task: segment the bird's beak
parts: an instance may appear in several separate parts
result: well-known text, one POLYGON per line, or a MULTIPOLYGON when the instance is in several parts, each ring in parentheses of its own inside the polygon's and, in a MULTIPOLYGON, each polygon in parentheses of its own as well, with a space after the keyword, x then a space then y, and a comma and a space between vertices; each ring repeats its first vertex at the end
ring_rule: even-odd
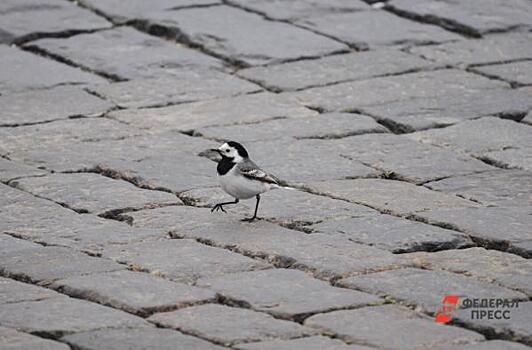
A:
POLYGON ((210 149, 210 151, 216 152, 220 154, 221 154, 221 151, 218 149, 210 149))

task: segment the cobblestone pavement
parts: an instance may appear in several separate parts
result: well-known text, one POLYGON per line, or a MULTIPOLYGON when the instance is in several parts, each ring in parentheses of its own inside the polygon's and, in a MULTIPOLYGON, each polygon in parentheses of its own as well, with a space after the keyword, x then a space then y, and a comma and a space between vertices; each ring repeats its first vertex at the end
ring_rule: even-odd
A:
POLYGON ((532 4, 529 0, 390 0, 383 4, 368 0, 0 0, 0 349, 163 349, 332 350, 393 349, 518 350, 532 347, 532 4), (245 201, 225 213, 210 213, 213 204, 230 198, 217 187, 215 164, 206 150, 232 139, 243 143, 257 162, 296 190, 278 190, 264 194, 258 222, 244 223, 239 220, 253 211, 254 201, 245 201), (434 322, 446 294, 460 297, 449 323, 434 322))

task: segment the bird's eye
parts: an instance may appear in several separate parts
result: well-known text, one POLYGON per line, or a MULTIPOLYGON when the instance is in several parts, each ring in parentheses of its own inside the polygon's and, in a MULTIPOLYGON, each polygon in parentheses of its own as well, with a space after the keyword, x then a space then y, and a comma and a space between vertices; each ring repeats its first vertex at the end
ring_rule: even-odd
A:
POLYGON ((228 149, 227 148, 226 153, 229 153, 231 151, 228 149))

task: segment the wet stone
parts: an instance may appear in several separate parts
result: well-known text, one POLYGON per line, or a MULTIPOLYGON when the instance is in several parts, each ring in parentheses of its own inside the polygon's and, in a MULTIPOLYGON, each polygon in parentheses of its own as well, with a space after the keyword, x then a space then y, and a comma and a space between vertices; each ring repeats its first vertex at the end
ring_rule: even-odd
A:
MULTIPOLYGON (((0 95, 28 90, 48 88, 67 84, 74 85, 98 83, 103 84, 107 81, 100 77, 52 60, 27 52, 18 49, 18 48, 0 45, 0 65, 9 68, 0 70, 0 95)), ((15 103, 14 96, 10 96, 10 101, 13 105, 12 110, 16 107, 25 106, 24 110, 18 113, 27 112, 28 108, 27 101, 28 98, 25 99, 26 104, 21 104, 15 103)), ((3 110, 10 111, 5 106, 3 100, 7 97, 0 97, 0 104, 3 110)), ((9 113, 6 113, 1 124, 6 124, 5 119, 9 117, 9 113)), ((70 103, 69 99, 64 99, 63 104, 70 103)), ((69 89, 75 92, 75 89, 69 89)))
POLYGON ((28 350, 32 349, 49 350, 67 350, 71 349, 67 345, 51 340, 42 338, 29 334, 17 331, 18 330, 2 327, 0 327, 0 338, 2 341, 2 348, 5 350, 28 350))
MULTIPOLYGON (((0 157, 0 182, 6 183, 14 179, 23 177, 38 176, 46 175, 48 172, 17 162, 11 161, 7 159, 0 157)), ((0 129, 1 134, 2 129, 0 129)), ((2 147, 0 145, 0 150, 2 147)))
POLYGON ((198 8, 145 14, 145 18, 150 23, 161 24, 172 31, 178 30, 180 36, 193 43, 235 62, 247 65, 255 65, 271 63, 308 57, 315 57, 346 50, 347 46, 333 40, 285 23, 269 21, 258 15, 228 6, 218 6, 209 8, 198 8), (241 35, 243 31, 247 32, 245 36, 241 35), (256 38, 262 38, 258 43, 256 38))
POLYGON ((507 81, 515 85, 532 85, 532 61, 523 61, 519 62, 516 62, 499 65, 482 66, 480 67, 474 68, 474 70, 488 76, 507 81))
POLYGON ((152 107, 226 97, 261 91, 260 87, 254 84, 214 70, 181 70, 160 78, 143 79, 96 86, 91 87, 91 91, 111 101, 120 107, 127 108, 152 107))
POLYGON ((0 5, 0 29, 11 37, 8 42, 18 42, 33 39, 43 35, 47 35, 60 34, 64 32, 77 32, 111 27, 112 24, 103 18, 92 13, 92 12, 77 6, 73 3, 53 0, 5 0, 0 5))
POLYGON ((487 250, 483 248, 468 248, 470 249, 444 251, 433 253, 420 252, 406 255, 404 257, 412 260, 416 265, 425 268, 446 270, 452 272, 464 274, 488 282, 494 282, 511 289, 515 289, 532 296, 532 263, 528 260, 513 254, 492 250, 487 250))
MULTIPOLYGON (((63 295, 48 289, 20 282, 10 279, 0 277, 0 304, 9 304, 30 301, 36 301, 54 298, 64 298, 63 295)), ((2 339, 1 335, 0 339, 2 339)))
POLYGON ((214 292, 207 290, 173 282, 142 272, 119 271, 115 272, 68 278, 56 281, 50 286, 62 293, 77 298, 95 302, 141 316, 146 316, 153 313, 172 310, 199 303, 213 301, 216 296, 214 292))
POLYGON ((141 189, 126 181, 116 180, 96 174, 85 173, 87 174, 54 174, 47 176, 21 179, 12 182, 12 186, 42 198, 48 199, 81 213, 92 213, 99 214, 119 210, 134 210, 165 205, 175 205, 182 204, 181 200, 171 193, 141 189))
POLYGON ((230 345, 245 342, 268 340, 274 338, 293 338, 315 333, 313 330, 293 322, 276 319, 269 315, 240 308, 234 308, 222 305, 211 304, 191 307, 171 312, 156 314, 150 317, 149 321, 158 325, 176 329, 195 336, 207 339, 213 342, 226 345, 230 345))
POLYGON ((528 297, 522 293, 498 286, 499 285, 483 282, 457 274, 441 271, 432 271, 419 269, 407 268, 351 277, 338 281, 339 286, 355 289, 383 296, 388 296, 405 304, 418 307, 424 312, 432 314, 436 312, 441 305, 442 298, 446 295, 458 295, 461 300, 465 298, 503 298, 524 300, 528 297))
POLYGON ((268 264, 225 250, 204 245, 188 239, 167 239, 161 240, 109 247, 104 250, 103 255, 119 262, 127 264, 133 269, 139 269, 177 281, 192 282, 198 278, 209 277, 238 272, 270 268, 268 264))
POLYGON ((220 350, 225 349, 201 339, 183 334, 174 330, 154 328, 128 329, 117 329, 97 330, 86 332, 82 332, 65 336, 60 340, 80 349, 95 350, 103 349, 110 350, 123 350, 156 348, 160 350, 220 350))
POLYGON ((353 342, 366 344, 374 347, 395 349, 432 348, 470 342, 480 341, 484 339, 483 335, 464 329, 438 324, 431 319, 426 318, 406 308, 394 305, 383 305, 385 306, 368 307, 356 310, 342 310, 313 316, 305 321, 305 325, 334 332, 343 339, 353 342))
POLYGON ((419 23, 410 21, 381 10, 371 10, 359 12, 333 14, 301 19, 296 22, 302 26, 335 38, 354 46, 363 49, 394 45, 435 43, 462 39, 456 34, 448 32, 436 26, 419 23))
POLYGON ((475 203, 449 195, 444 194, 405 182, 380 179, 356 179, 352 180, 340 180, 316 182, 307 186, 314 192, 330 196, 334 198, 341 199, 358 204, 366 205, 381 211, 393 213, 397 215, 406 216, 414 213, 425 212, 429 210, 445 208, 458 208, 477 207, 475 203))
POLYGON ((418 251, 433 251, 464 248, 473 245, 472 241, 465 235, 461 233, 388 215, 377 215, 371 216, 332 220, 316 224, 309 227, 313 232, 325 233, 335 235, 342 235, 357 243, 370 245, 380 249, 388 250, 394 253, 402 253, 418 251))
POLYGON ((169 75, 177 69, 185 67, 222 67, 222 63, 216 59, 191 49, 140 32, 129 27, 118 27, 114 29, 79 35, 64 39, 42 39, 28 44, 29 47, 35 47, 46 52, 63 58, 73 62, 77 65, 116 79, 135 79, 169 75))
POLYGON ((416 70, 432 68, 434 64, 416 56, 407 54, 397 50, 379 50, 328 56, 313 60, 305 60, 264 67, 254 67, 241 70, 237 72, 238 75, 259 83, 272 89, 279 90, 295 90, 341 82, 366 79, 386 75, 396 74, 416 70))
POLYGON ((128 327, 132 328, 149 327, 148 323, 141 318, 128 314, 124 312, 82 300, 64 297, 65 298, 52 298, 44 300, 23 302, 4 305, 0 309, 0 326, 16 328, 21 331, 37 334, 49 338, 57 338, 67 334, 98 329, 128 327))
POLYGON ((379 298, 369 294, 333 287, 326 282, 314 279, 304 272, 290 269, 274 269, 270 270, 247 272, 227 275, 217 278, 198 279, 197 285, 205 287, 216 291, 223 296, 238 303, 243 303, 255 310, 269 313, 276 317, 286 319, 298 319, 312 314, 346 308, 360 307, 370 304, 377 304, 381 302, 379 298), (306 295, 302 299, 301 295, 306 295))
POLYGON ((311 337, 307 337, 298 339, 286 340, 276 340, 254 343, 238 345, 234 348, 241 350, 321 350, 325 349, 330 350, 368 350, 373 349, 368 347, 359 345, 348 345, 337 339, 333 339, 323 336, 315 336, 311 337))
POLYGON ((0 96, 0 108, 2 111, 2 119, 0 126, 13 126, 37 123, 82 116, 88 117, 93 116, 100 116, 113 107, 112 104, 88 93, 80 89, 71 87, 58 87, 50 90, 21 93, 3 96, 5 95, 0 96))

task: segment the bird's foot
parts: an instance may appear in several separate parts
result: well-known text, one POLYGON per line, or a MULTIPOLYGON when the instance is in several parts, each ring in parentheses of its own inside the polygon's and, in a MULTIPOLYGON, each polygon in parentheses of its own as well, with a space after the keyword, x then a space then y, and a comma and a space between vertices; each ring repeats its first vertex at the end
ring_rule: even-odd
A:
POLYGON ((216 203, 212 209, 211 208, 211 213, 217 211, 221 210, 222 212, 227 213, 225 209, 223 208, 223 204, 219 203, 217 205, 216 203))
POLYGON ((250 218, 245 218, 240 221, 244 222, 252 222, 256 220, 261 220, 261 218, 255 216, 250 218))

